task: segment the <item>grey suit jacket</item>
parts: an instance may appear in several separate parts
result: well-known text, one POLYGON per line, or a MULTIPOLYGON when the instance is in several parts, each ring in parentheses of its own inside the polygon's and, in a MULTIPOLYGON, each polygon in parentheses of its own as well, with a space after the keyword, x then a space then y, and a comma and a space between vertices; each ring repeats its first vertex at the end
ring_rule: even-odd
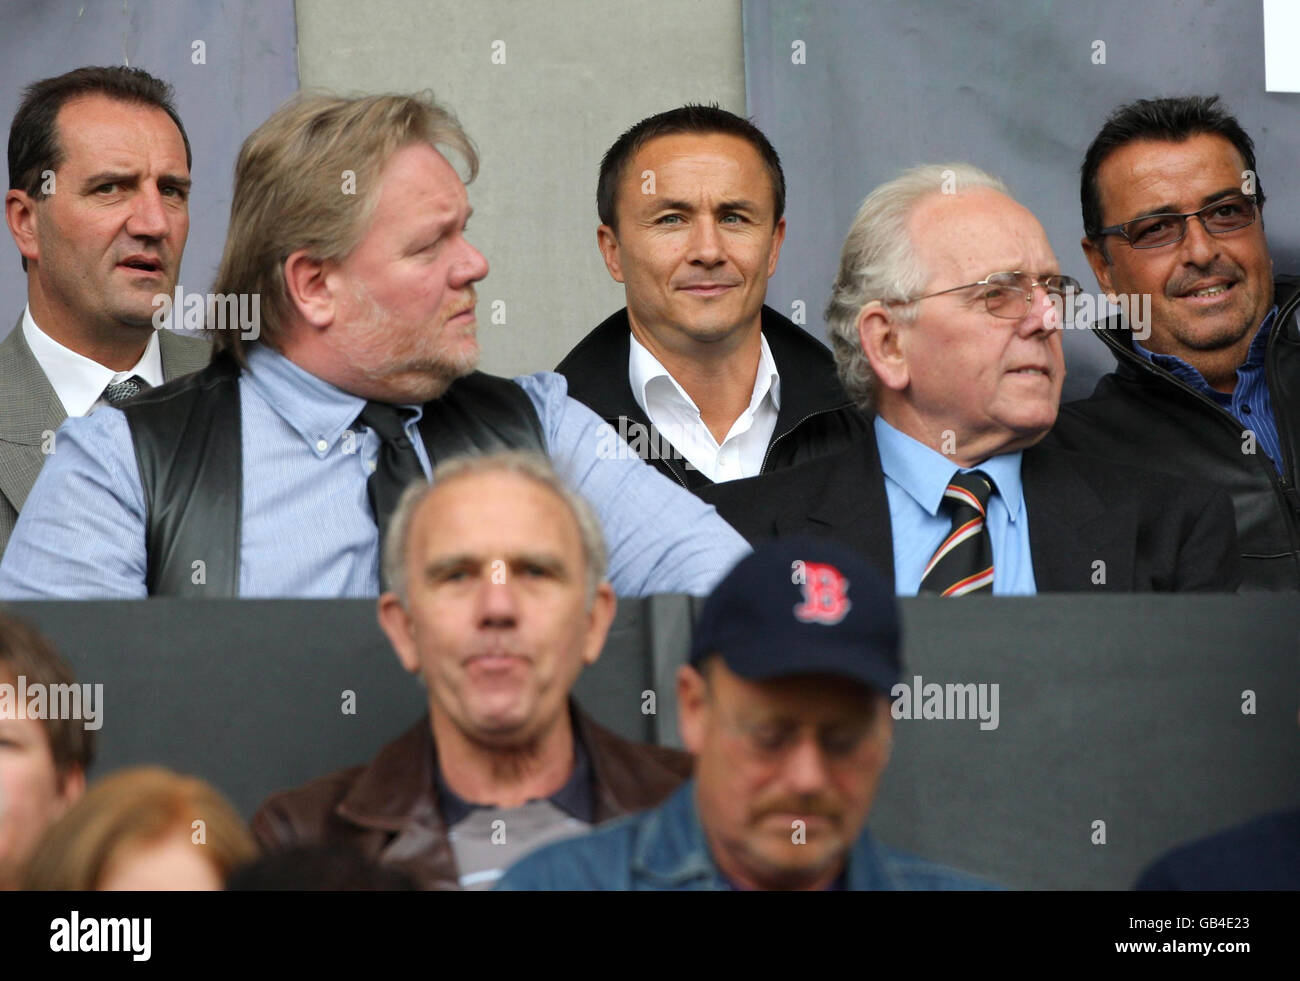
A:
MULTIPOLYGON (((46 432, 55 432, 67 416, 63 406, 24 338, 21 315, 18 324, 0 344, 0 556, 4 551, 20 511, 45 461, 46 432)), ((165 330, 160 332, 159 343, 164 380, 169 380, 197 371, 208 364, 211 348, 205 340, 180 335, 165 330)))

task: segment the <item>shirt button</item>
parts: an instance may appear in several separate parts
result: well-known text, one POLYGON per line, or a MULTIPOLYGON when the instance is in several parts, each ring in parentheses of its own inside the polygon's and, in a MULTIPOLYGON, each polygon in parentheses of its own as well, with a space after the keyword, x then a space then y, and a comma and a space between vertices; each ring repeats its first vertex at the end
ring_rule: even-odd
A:
POLYGON ((318 452, 324 452, 328 449, 328 445, 327 440, 321 439, 316 442, 316 448, 318 452))
POLYGON ((1249 414, 1251 413, 1251 407, 1247 404, 1243 404, 1242 409, 1244 413, 1249 414))

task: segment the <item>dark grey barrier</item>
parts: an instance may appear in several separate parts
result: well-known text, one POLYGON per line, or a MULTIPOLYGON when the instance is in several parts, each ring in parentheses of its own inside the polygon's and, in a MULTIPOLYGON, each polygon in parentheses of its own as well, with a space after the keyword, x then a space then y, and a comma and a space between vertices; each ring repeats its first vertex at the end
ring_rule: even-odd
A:
MULTIPOLYGON (((903 600, 909 683, 917 692, 903 701, 968 717, 897 720, 894 753, 873 810, 872 827, 883 840, 1023 888, 1128 888, 1143 864, 1170 846, 1264 812, 1300 803, 1299 658, 1300 606, 1292 596, 1241 597, 1047 597, 954 602, 930 599, 903 600)), ((423 690, 400 667, 375 623, 372 603, 364 601, 155 601, 144 603, 25 603, 6 607, 44 630, 71 661, 81 682, 104 684, 99 774, 126 765, 154 761, 210 779, 249 814, 269 793, 367 758, 424 712, 423 690)), ((674 676, 688 645, 693 600, 667 596, 623 603, 603 657, 581 678, 576 696, 598 720, 626 736, 677 745, 674 676)))

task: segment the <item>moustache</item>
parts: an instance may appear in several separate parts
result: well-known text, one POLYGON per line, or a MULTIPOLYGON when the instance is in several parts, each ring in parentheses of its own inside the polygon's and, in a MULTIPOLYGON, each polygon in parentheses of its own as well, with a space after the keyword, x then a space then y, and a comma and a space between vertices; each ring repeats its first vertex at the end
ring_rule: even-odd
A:
POLYGON ((1235 263, 1216 261, 1209 266, 1180 276, 1167 282, 1165 289, 1165 295, 1170 298, 1177 298, 1183 296, 1197 283, 1203 280, 1213 278, 1222 278, 1234 284, 1244 279, 1243 271, 1235 263))
POLYGON ((472 288, 468 290, 468 296, 465 302, 459 305, 447 314, 447 319, 449 320, 463 313, 475 308, 477 304, 477 298, 476 293, 472 288))
POLYGON ((842 810, 821 798, 799 800, 783 799, 761 805, 754 810, 754 821, 758 822, 773 814, 791 814, 801 817, 818 817, 833 822, 839 822, 842 810))

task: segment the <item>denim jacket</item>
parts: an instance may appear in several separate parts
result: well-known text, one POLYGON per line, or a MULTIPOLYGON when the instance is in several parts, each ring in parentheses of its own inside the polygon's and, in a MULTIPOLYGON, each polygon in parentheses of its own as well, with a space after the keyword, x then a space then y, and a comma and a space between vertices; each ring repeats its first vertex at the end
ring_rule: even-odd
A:
MULTIPOLYGON (((605 825, 587 835, 550 845, 521 859, 497 884, 500 890, 724 890, 729 888, 710 856, 695 804, 695 782, 688 781, 660 806, 605 825)), ((995 884, 878 844, 864 828, 850 853, 845 884, 849 890, 982 890, 999 888, 995 884)))

